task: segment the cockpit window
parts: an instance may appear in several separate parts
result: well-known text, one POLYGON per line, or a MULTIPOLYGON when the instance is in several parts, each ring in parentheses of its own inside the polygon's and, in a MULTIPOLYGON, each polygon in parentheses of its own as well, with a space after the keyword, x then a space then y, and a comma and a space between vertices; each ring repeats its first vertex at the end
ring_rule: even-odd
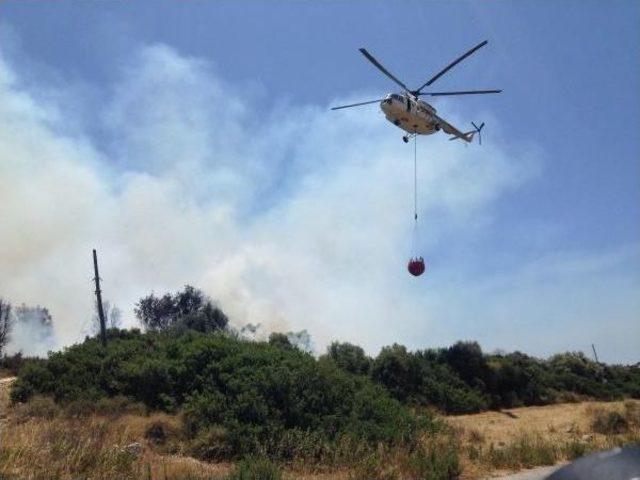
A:
POLYGON ((396 100, 402 101, 402 97, 400 95, 396 94, 391 94, 391 98, 395 99, 396 100))

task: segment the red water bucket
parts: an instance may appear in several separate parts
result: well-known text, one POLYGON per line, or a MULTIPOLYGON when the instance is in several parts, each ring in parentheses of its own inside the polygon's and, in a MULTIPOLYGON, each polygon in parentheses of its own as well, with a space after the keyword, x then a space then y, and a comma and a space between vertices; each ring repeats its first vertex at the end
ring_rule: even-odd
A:
POLYGON ((423 274, 426 268, 425 263, 422 257, 417 257, 412 259, 408 263, 408 271, 414 276, 419 276, 423 274))

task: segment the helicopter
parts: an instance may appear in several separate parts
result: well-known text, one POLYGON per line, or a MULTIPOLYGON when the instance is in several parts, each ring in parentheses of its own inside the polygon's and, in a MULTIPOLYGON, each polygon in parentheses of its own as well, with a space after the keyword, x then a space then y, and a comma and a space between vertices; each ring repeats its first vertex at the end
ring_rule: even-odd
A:
POLYGON ((502 90, 483 90, 432 92, 423 92, 423 89, 431 85, 456 65, 486 45, 489 41, 485 40, 469 50, 444 68, 417 89, 411 90, 401 81, 392 74, 364 48, 358 49, 376 68, 402 88, 402 93, 390 93, 385 98, 334 107, 330 110, 336 110, 378 103, 387 120, 408 133, 402 137, 405 144, 417 135, 429 135, 441 130, 445 133, 453 136, 450 140, 460 139, 469 143, 473 142, 474 135, 478 133, 478 140, 481 145, 481 131, 485 124, 481 122, 479 126, 472 122, 473 130, 466 132, 462 132, 439 116, 435 108, 420 98, 422 96, 447 96, 481 94, 494 94, 502 92, 502 90))

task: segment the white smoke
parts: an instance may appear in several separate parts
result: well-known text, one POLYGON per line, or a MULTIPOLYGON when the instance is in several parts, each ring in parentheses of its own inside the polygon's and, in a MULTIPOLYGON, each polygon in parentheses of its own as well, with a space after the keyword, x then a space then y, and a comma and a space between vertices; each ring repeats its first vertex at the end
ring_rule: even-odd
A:
MULTIPOLYGON (((217 300, 234 325, 261 324, 268 330, 309 332, 320 350, 332 339, 350 340, 372 350, 394 341, 412 344, 417 338, 435 342, 450 340, 438 315, 444 303, 458 301, 447 285, 412 280, 404 269, 411 245, 412 151, 399 140, 400 131, 389 126, 373 108, 330 113, 327 106, 283 104, 266 113, 254 107, 260 100, 226 85, 203 59, 184 57, 166 45, 139 48, 85 125, 51 95, 45 101, 26 88, 7 61, 0 64, 0 294, 12 301, 47 305, 54 316, 58 347, 80 339, 83 322, 91 316, 93 302, 91 248, 98 249, 104 293, 123 309, 123 324, 134 325, 132 306, 143 294, 175 291, 188 283, 198 287, 217 300)), ((453 238, 470 237, 490 223, 494 203, 536 175, 535 159, 523 154, 511 158, 498 138, 479 149, 469 149, 440 135, 420 140, 420 214, 426 220, 421 247, 426 253, 453 238)))
POLYGON ((11 317, 11 328, 9 336, 9 340, 6 349, 6 354, 10 355, 18 353, 29 356, 46 356, 47 352, 51 351, 57 348, 57 343, 53 326, 52 317, 47 309, 39 306, 33 307, 29 307, 24 304, 13 310, 11 317))

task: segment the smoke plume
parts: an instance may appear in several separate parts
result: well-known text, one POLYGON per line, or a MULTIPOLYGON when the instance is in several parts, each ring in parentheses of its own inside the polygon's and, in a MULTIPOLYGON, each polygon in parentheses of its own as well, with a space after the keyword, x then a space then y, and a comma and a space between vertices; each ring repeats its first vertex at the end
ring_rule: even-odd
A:
MULTIPOLYGON (((284 102, 268 111, 258 108, 261 99, 224 83, 205 60, 184 56, 164 44, 138 47, 106 90, 85 97, 82 90, 74 91, 74 109, 65 108, 69 92, 58 91, 55 85, 26 85, 15 68, 17 58, 0 62, 0 294, 15 303, 47 305, 55 320, 51 341, 58 347, 79 340, 93 309, 91 249, 97 247, 105 295, 122 308, 122 325, 135 325, 132 307, 142 295, 178 290, 187 283, 198 287, 217 300, 234 325, 259 324, 268 331, 308 331, 320 351, 333 339, 352 341, 372 351, 395 340, 414 346, 447 342, 464 334, 464 314, 450 323, 446 307, 464 302, 464 292, 481 289, 477 279, 428 273, 421 284, 408 277, 404 267, 411 248, 413 188, 412 152, 400 140, 400 134, 372 108, 331 113, 325 105, 296 105, 284 102)), ((497 136, 476 150, 437 136, 419 140, 419 212, 423 221, 420 248, 427 257, 453 240, 470 239, 490 226, 496 204, 538 174, 536 155, 512 152, 497 136)), ((488 287, 486 302, 493 306, 495 292, 488 287)), ((451 121, 460 124, 454 107, 449 108, 451 121)), ((438 271, 456 271, 453 264, 438 271)))

